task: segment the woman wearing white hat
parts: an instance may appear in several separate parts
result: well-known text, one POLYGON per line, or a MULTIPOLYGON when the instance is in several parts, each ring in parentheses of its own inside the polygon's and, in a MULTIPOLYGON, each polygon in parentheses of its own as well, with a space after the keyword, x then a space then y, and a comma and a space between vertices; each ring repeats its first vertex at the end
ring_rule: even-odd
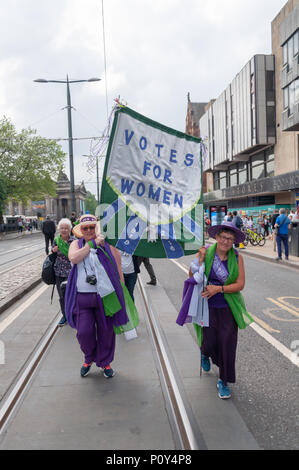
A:
POLYGON ((124 280, 121 268, 121 263, 119 251, 107 243, 99 232, 99 227, 96 217, 90 214, 86 214, 80 217, 79 223, 73 229, 73 234, 80 239, 73 241, 69 249, 69 260, 74 264, 68 279, 65 307, 67 320, 70 326, 77 329, 77 338, 84 356, 84 362, 80 372, 83 378, 89 373, 93 361, 99 367, 104 368, 104 377, 109 378, 114 377, 114 372, 110 365, 114 357, 115 347, 115 337, 114 328, 128 323, 123 292, 121 284, 124 280))

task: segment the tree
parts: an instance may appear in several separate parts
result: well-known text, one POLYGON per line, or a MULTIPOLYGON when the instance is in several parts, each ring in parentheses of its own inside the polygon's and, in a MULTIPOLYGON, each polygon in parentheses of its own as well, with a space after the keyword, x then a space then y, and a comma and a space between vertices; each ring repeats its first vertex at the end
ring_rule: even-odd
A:
POLYGON ((96 208, 98 204, 96 199, 94 195, 90 192, 88 190, 86 194, 85 203, 86 211, 89 211, 89 213, 94 214, 95 214, 96 208))
POLYGON ((56 182, 59 172, 64 167, 65 155, 60 146, 53 140, 49 140, 36 135, 36 131, 30 128, 23 129, 19 134, 10 120, 5 117, 0 122, 0 171, 6 183, 6 188, 7 198, 25 203, 30 199, 41 199, 47 196, 56 196, 56 182))
POLYGON ((6 198, 7 200, 6 182, 2 175, 0 173, 0 221, 1 223, 3 213, 4 205, 6 198))

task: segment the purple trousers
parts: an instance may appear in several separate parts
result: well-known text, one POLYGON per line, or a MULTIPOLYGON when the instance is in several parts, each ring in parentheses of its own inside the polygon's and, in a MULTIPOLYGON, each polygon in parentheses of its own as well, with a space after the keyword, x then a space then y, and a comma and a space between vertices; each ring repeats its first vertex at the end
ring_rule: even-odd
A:
POLYGON ((84 362, 88 363, 95 362, 97 366, 103 368, 108 365, 113 361, 115 348, 115 334, 113 329, 112 318, 105 316, 102 303, 99 302, 96 294, 78 293, 74 313, 75 323, 77 331, 77 338, 81 349, 84 354, 84 362))
POLYGON ((228 382, 233 383, 236 381, 235 372, 235 364, 237 344, 238 328, 237 324, 229 307, 221 308, 217 308, 209 307, 209 321, 210 327, 203 327, 203 338, 201 350, 202 354, 211 358, 213 363, 219 368, 219 377, 225 384, 228 382))

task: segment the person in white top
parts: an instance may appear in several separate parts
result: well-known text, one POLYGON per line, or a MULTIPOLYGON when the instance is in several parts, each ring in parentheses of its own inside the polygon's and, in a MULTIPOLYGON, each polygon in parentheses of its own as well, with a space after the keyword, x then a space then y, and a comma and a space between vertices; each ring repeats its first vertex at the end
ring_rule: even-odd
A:
POLYGON ((137 279, 137 274, 141 272, 140 271, 137 256, 133 255, 131 255, 123 251, 120 251, 121 255, 121 264, 122 270, 124 277, 124 281, 127 288, 132 298, 132 299, 134 303, 134 294, 133 296, 134 289, 137 279))

